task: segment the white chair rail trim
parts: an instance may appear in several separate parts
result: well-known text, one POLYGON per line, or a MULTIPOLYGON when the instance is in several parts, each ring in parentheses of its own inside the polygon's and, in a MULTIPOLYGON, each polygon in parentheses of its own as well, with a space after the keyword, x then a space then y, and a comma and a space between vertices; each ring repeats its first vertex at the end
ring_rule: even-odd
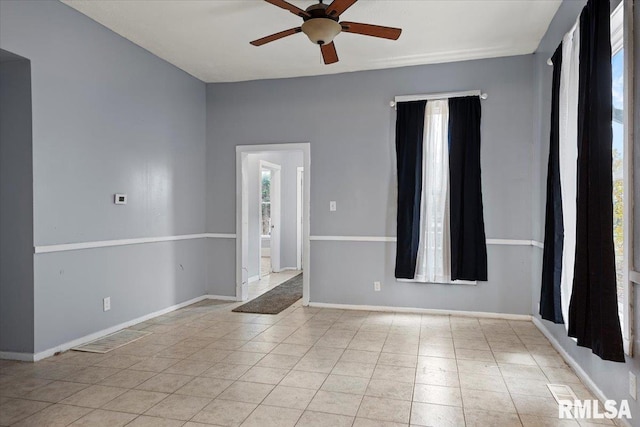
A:
MULTIPOLYGON (((314 235, 309 237, 311 241, 338 241, 361 242, 396 242, 397 238, 394 236, 340 236, 314 235)), ((502 239, 487 239, 487 245, 528 246, 532 246, 540 248, 544 247, 543 243, 535 240, 502 239)))
POLYGON ((57 252, 89 249, 118 246, 134 245, 141 244, 175 241, 209 238, 236 239, 236 235, 228 233, 201 233, 198 234, 151 237, 97 241, 74 243, 34 246, 34 253, 37 254, 57 252))
MULTIPOLYGON (((150 237, 83 242, 34 246, 34 253, 39 254, 110 247, 176 241, 207 238, 230 239, 236 239, 236 233, 200 233, 195 234, 168 236, 150 237)), ((335 241, 358 242, 397 242, 396 236, 337 236, 317 235, 309 237, 311 241, 335 241)), ((499 239, 487 239, 487 245, 530 246, 543 248, 543 243, 535 240, 499 239)))

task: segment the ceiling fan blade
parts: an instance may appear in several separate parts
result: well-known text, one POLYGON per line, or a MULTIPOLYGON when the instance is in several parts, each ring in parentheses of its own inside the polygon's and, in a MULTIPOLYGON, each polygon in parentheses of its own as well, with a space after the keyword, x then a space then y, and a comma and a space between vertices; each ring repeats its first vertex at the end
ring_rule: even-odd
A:
POLYGON ((326 10, 327 15, 334 17, 336 17, 340 15, 350 7, 355 4, 357 0, 334 0, 329 6, 326 10))
POLYGON ((310 14, 294 5, 291 4, 286 1, 282 0, 264 0, 271 4, 289 11, 294 14, 298 16, 310 18, 310 14))
POLYGON ((396 40, 401 36, 402 29, 375 25, 351 22, 339 22, 342 27, 342 31, 352 33, 388 39, 396 40))
POLYGON ((335 46, 333 42, 327 44, 321 45, 321 50, 324 62, 326 65, 335 63, 339 61, 337 53, 335 46))
POLYGON ((250 42, 253 46, 261 46, 265 44, 285 37, 301 32, 301 27, 298 27, 286 30, 264 37, 250 42))

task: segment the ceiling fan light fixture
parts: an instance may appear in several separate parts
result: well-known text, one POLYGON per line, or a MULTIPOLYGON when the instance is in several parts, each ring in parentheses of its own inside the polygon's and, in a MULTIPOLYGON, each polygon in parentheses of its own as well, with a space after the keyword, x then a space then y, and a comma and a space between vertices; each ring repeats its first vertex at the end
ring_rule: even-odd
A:
POLYGON ((332 0, 331 4, 327 5, 321 0, 316 4, 309 6, 305 11, 285 0, 264 0, 268 3, 288 11, 303 19, 304 23, 299 27, 291 28, 250 42, 251 45, 259 46, 302 32, 307 36, 312 43, 319 46, 325 65, 333 64, 339 61, 335 45, 332 40, 341 32, 345 32, 392 40, 397 40, 400 36, 402 29, 355 22, 338 22, 342 13, 355 4, 359 0, 332 0))
POLYGON ((327 18, 313 18, 304 22, 301 27, 302 31, 307 35, 311 42, 317 45, 322 45, 331 43, 335 37, 343 30, 340 24, 334 20, 327 18))

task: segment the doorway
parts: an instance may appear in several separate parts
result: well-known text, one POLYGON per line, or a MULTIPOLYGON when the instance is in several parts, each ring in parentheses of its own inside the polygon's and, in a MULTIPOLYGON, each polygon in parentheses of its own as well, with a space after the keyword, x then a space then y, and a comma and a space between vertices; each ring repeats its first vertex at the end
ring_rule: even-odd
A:
POLYGON ((236 146, 236 191, 237 195, 236 218, 237 222, 236 229, 237 239, 236 250, 236 298, 243 301, 254 298, 288 280, 299 275, 303 268, 302 285, 303 305, 309 305, 309 221, 310 187, 309 183, 310 147, 308 143, 293 143, 243 146, 236 146))
POLYGON ((297 173, 296 182, 297 186, 296 190, 298 203, 297 204, 296 216, 297 220, 296 241, 297 241, 296 248, 297 255, 296 258, 296 265, 298 270, 303 270, 304 262, 303 258, 304 256, 303 233, 304 227, 304 206, 303 202, 304 186, 304 167, 297 167, 297 173))
POLYGON ((281 219, 281 191, 282 169, 281 165, 264 160, 259 160, 259 181, 258 185, 260 189, 259 194, 259 204, 257 212, 259 216, 259 229, 257 234, 259 250, 254 252, 259 256, 259 281, 274 273, 280 272, 280 255, 281 219))

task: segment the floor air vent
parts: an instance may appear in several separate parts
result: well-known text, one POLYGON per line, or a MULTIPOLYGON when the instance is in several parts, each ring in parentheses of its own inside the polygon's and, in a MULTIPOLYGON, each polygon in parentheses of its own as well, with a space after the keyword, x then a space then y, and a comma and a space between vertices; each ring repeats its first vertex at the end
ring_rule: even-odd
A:
POLYGON ((570 402, 572 406, 578 399, 576 395, 573 390, 569 386, 565 385, 553 384, 547 384, 547 386, 558 403, 566 402, 570 402))
POLYGON ((97 353, 106 353, 142 338, 152 333, 150 332, 125 329, 80 346, 72 348, 72 350, 97 353))

